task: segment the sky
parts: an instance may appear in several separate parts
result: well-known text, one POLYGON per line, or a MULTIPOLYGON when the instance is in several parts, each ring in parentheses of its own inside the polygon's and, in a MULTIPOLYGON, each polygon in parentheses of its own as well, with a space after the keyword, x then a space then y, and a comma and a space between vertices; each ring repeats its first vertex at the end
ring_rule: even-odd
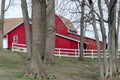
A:
MULTIPOLYGON (((12 3, 11 1, 10 5, 8 9, 5 13, 5 18, 13 18, 22 17, 21 3, 21 1, 19 0, 12 0, 12 3)), ((31 13, 31 9, 30 11, 31 8, 30 5, 32 4, 29 4, 28 6, 28 10, 30 14, 31 13)), ((6 0, 6 7, 7 7, 10 0, 6 0)), ((28 3, 30 3, 30 1, 28 0, 28 3)))

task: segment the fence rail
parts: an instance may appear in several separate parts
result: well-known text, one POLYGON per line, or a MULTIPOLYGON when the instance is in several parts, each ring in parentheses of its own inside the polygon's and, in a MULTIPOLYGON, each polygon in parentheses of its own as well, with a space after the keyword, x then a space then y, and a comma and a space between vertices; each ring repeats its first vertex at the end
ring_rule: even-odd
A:
POLYGON ((12 52, 16 51, 21 52, 27 52, 27 48, 26 44, 24 44, 12 43, 12 52))
MULTIPOLYGON (((75 57, 75 58, 79 57, 79 49, 75 49, 61 48, 55 48, 55 52, 54 50, 55 56, 59 56, 59 59, 61 56, 68 57, 75 57)), ((16 51, 21 52, 27 52, 27 49, 26 44, 22 44, 12 43, 12 52, 16 51)), ((85 49, 84 52, 84 57, 91 58, 93 59, 99 57, 97 55, 98 51, 93 49, 85 49)), ((100 51, 102 56, 103 56, 103 51, 102 50, 100 51)), ((107 54, 108 56, 108 50, 106 50, 107 54)), ((120 50, 118 50, 118 55, 120 52, 120 50)))

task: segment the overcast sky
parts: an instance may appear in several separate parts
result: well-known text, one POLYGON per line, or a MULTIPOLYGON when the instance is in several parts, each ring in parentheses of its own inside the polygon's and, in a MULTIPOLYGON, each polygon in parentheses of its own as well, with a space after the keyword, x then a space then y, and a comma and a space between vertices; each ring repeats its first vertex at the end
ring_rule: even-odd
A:
MULTIPOLYGON (((21 5, 21 1, 19 0, 12 0, 8 9, 5 13, 5 18, 11 18, 22 17, 21 5)), ((10 0, 6 0, 6 7, 7 7, 10 0)), ((30 7, 31 9, 30 5, 32 4, 29 4, 28 7, 28 11, 31 12, 30 7)), ((28 4, 29 3, 31 2, 28 0, 28 4)))

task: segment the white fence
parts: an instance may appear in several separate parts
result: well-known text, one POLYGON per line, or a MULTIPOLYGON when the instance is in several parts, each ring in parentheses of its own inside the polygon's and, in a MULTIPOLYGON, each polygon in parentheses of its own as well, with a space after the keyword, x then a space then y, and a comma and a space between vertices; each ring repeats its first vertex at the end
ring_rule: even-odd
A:
POLYGON ((27 48, 25 47, 27 47, 26 44, 22 44, 12 43, 12 52, 16 51, 21 52, 27 52, 27 48))
POLYGON ((79 56, 79 52, 78 49, 72 49, 60 48, 55 48, 55 56, 59 56, 59 57, 63 56, 70 57, 78 57, 79 56))
MULTIPOLYGON (((59 48, 55 48, 55 52, 54 50, 55 54, 55 56, 59 56, 59 59, 61 56, 68 57, 75 57, 75 58, 79 57, 79 50, 77 49, 73 49, 59 48)), ((27 52, 27 49, 25 44, 22 44, 12 43, 12 52, 16 51, 23 52, 27 52)), ((84 57, 92 58, 93 59, 98 57, 97 54, 97 50, 92 50, 94 49, 90 50, 86 49, 85 51, 84 49, 84 57)), ((101 49, 101 54, 103 57, 102 51, 101 49)), ((120 53, 120 50, 119 51, 120 53)))
MULTIPOLYGON (((59 58, 62 56, 71 57, 75 57, 75 58, 79 57, 79 53, 80 53, 78 49, 71 49, 59 48, 55 48, 55 56, 59 56, 59 58)), ((85 49, 84 51, 84 55, 83 53, 84 57, 92 58, 93 59, 98 57, 97 52, 97 50, 89 49, 85 49)), ((101 56, 102 54, 102 49, 101 51, 101 56)))

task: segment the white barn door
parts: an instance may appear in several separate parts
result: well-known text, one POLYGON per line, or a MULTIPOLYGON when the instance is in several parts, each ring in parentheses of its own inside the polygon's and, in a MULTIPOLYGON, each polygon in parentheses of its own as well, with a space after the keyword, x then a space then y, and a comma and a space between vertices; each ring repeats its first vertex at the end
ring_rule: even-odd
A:
POLYGON ((7 38, 3 38, 3 48, 8 48, 8 42, 7 38))

